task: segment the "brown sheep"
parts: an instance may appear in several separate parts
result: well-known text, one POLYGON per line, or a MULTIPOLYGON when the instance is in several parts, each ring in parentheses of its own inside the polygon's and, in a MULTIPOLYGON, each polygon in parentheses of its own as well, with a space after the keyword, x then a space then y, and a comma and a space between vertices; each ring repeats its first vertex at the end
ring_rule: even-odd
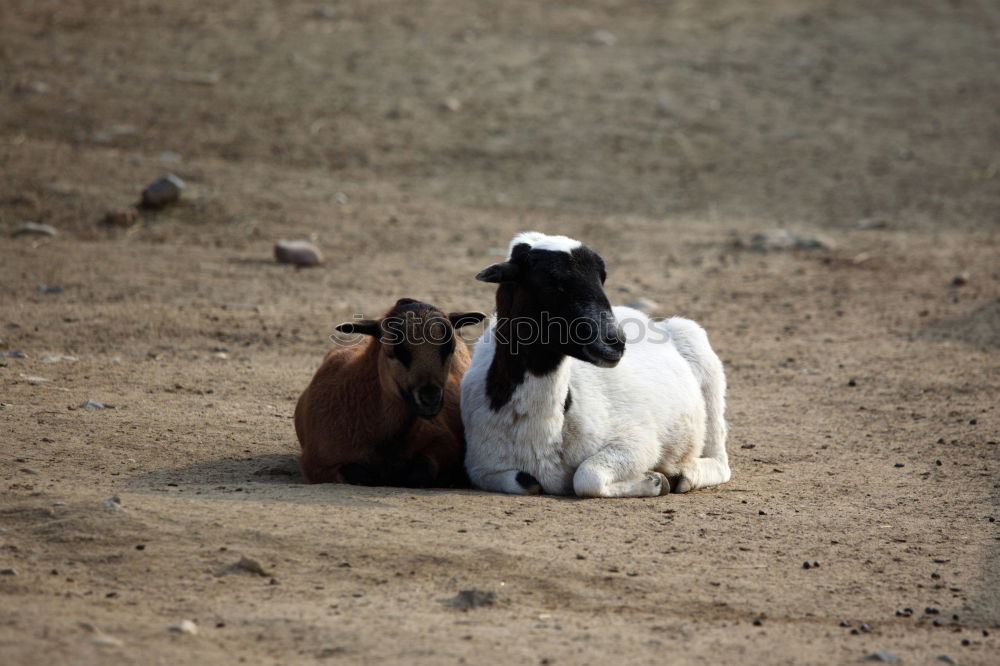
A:
POLYGON ((301 448, 300 467, 307 482, 417 487, 466 485, 468 481, 463 467, 464 441, 459 402, 461 378, 470 363, 470 355, 463 341, 456 340, 455 329, 482 321, 483 313, 444 313, 433 306, 410 299, 400 299, 380 320, 359 320, 339 325, 337 331, 366 335, 361 344, 331 349, 297 403, 294 425, 301 448))

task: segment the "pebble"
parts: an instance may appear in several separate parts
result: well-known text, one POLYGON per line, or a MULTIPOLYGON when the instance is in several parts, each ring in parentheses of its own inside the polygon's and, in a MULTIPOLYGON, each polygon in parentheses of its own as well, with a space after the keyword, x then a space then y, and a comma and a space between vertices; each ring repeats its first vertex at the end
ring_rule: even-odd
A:
POLYGON ((31 475, 39 475, 40 473, 39 471, 33 468, 27 467, 25 467, 20 469, 21 472, 24 473, 31 475))
POLYGON ((319 249, 313 244, 306 241, 288 241, 282 240, 275 243, 274 250, 275 260, 280 263, 289 263, 298 266, 314 266, 322 263, 322 255, 319 249))
POLYGON ((615 34, 607 30, 597 30, 591 34, 590 40, 594 45, 609 46, 614 46, 618 40, 615 34))
POLYGON ((16 576, 18 574, 17 573, 16 569, 12 568, 3 568, 5 569, 0 570, 0 575, 12 576, 16 576))
POLYGON ((462 106, 461 102, 458 98, 454 97, 447 97, 442 103, 442 108, 447 111, 456 112, 460 110, 462 106))
POLYGON ((221 75, 217 72, 212 71, 202 72, 189 72, 177 71, 172 73, 172 78, 176 81, 184 83, 189 83, 208 86, 213 86, 221 80, 221 75))
POLYGON ((91 136, 91 140, 96 143, 109 143, 122 136, 133 136, 137 134, 137 129, 134 125, 128 124, 116 124, 110 126, 103 130, 95 131, 91 136))
POLYGON ((892 652, 885 649, 881 649, 869 654, 864 657, 864 661, 878 661, 892 664, 899 663, 900 659, 892 652))
POLYGON ((968 272, 964 271, 953 277, 951 284, 954 286, 962 286, 968 283, 970 276, 968 272))
POLYGON ((103 647, 120 647, 124 645, 123 641, 117 638, 103 634, 99 634, 92 639, 91 643, 96 646, 103 647))
POLYGON ((884 229, 890 225, 887 220, 880 218, 863 218, 865 219, 858 220, 855 227, 860 230, 865 230, 884 229))
POLYGON ((46 363, 50 363, 66 361, 74 362, 79 360, 78 357, 73 356, 69 355, 47 355, 42 358, 42 361, 46 363))
POLYGON ((185 187, 185 183, 173 173, 170 173, 149 185, 142 193, 142 206, 149 208, 158 209, 176 201, 180 198, 181 192, 185 187))
POLYGON ((830 240, 818 235, 797 234, 785 229, 776 229, 757 233, 752 236, 750 243, 752 249, 766 252, 770 251, 796 249, 831 249, 835 246, 830 240))
POLYGON ((55 228, 47 224, 32 222, 25 222, 14 229, 10 234, 15 237, 23 235, 33 235, 56 236, 58 232, 55 228))
POLYGON ((263 577, 270 577, 272 574, 264 569, 260 562, 241 554, 240 560, 233 564, 228 565, 219 570, 214 576, 219 577, 235 573, 244 572, 253 573, 263 577))
POLYGON ((653 300, 642 297, 638 297, 628 302, 626 305, 631 308, 646 312, 650 312, 659 309, 660 305, 653 300))
POLYGON ((43 293, 52 294, 57 294, 62 293, 64 289, 63 285, 48 285, 40 284, 36 286, 36 290, 43 293))
POLYGON ((121 506, 120 499, 117 495, 102 499, 102 505, 105 510, 114 513, 126 513, 126 509, 121 506))
POLYGON ((104 217, 104 223, 110 226, 125 227, 130 227, 138 221, 139 217, 139 211, 137 207, 133 206, 127 206, 108 210, 104 217))
POLYGON ((91 399, 87 399, 78 406, 78 408, 86 410, 94 410, 105 409, 105 405, 101 403, 91 399))
POLYGON ((167 629, 173 632, 191 635, 198 635, 198 628, 196 624, 190 620, 184 619, 177 623, 167 625, 167 629))
POLYGON ((20 374, 19 376, 24 380, 30 383, 42 383, 52 381, 48 379, 40 376, 20 374))
POLYGON ((331 5, 319 5, 314 10, 314 17, 320 19, 332 19, 336 18, 336 10, 331 5))
POLYGON ((447 605, 464 610, 481 607, 490 606, 494 604, 496 599, 495 593, 491 591, 485 591, 472 589, 462 590, 454 597, 445 602, 447 605))
POLYGON ((958 662, 954 659, 947 655, 940 655, 936 658, 938 662, 939 661, 956 666, 957 666, 958 662))

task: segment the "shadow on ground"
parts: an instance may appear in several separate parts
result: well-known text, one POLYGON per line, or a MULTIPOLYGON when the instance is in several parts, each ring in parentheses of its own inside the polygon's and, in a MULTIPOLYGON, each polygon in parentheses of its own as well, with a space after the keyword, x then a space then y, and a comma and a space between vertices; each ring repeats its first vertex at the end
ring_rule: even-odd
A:
POLYGON ((350 505, 355 506, 387 506, 384 502, 419 496, 466 494, 488 494, 481 491, 462 489, 417 489, 397 487, 369 487, 341 484, 306 484, 298 466, 298 456, 289 454, 265 454, 237 459, 230 458, 206 461, 180 467, 135 475, 124 480, 124 489, 142 493, 166 493, 201 499, 238 499, 350 505))

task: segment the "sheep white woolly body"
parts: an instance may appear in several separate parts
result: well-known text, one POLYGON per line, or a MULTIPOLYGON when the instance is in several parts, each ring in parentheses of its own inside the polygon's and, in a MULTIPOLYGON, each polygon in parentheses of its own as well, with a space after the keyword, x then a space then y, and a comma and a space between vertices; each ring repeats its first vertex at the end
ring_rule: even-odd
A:
POLYGON ((539 491, 524 485, 522 472, 534 476, 545 493, 587 496, 653 496, 670 490, 664 475, 673 479, 675 493, 723 483, 730 479, 724 417, 725 378, 721 362, 711 348, 704 330, 694 322, 680 317, 658 322, 631 308, 615 307, 612 311, 628 336, 624 355, 614 368, 602 368, 566 355, 554 371, 540 376, 527 372, 507 403, 495 410, 487 394, 487 376, 496 351, 494 315, 474 351, 472 362, 462 381, 461 408, 467 443, 466 467, 472 482, 482 489, 520 494, 539 491))

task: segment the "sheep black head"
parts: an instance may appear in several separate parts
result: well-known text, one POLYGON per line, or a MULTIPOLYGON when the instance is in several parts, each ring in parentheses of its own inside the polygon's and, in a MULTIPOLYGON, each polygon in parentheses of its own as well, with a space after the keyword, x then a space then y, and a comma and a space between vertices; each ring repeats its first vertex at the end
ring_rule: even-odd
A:
POLYGON ((365 319, 345 323, 335 327, 339 332, 364 334, 374 338, 379 346, 378 363, 379 377, 384 390, 398 395, 417 416, 433 419, 441 410, 444 402, 444 393, 456 344, 455 330, 482 321, 486 315, 476 312, 452 313, 446 315, 436 307, 411 299, 401 299, 379 320, 365 319))
POLYGON ((476 276, 478 280, 497 284, 497 343, 509 345, 513 354, 523 353, 539 358, 542 365, 563 354, 603 367, 613 367, 620 361, 625 349, 624 336, 615 319, 603 287, 606 276, 604 261, 595 251, 578 241, 562 236, 550 236, 536 232, 518 234, 512 241, 508 260, 485 268, 476 276))

